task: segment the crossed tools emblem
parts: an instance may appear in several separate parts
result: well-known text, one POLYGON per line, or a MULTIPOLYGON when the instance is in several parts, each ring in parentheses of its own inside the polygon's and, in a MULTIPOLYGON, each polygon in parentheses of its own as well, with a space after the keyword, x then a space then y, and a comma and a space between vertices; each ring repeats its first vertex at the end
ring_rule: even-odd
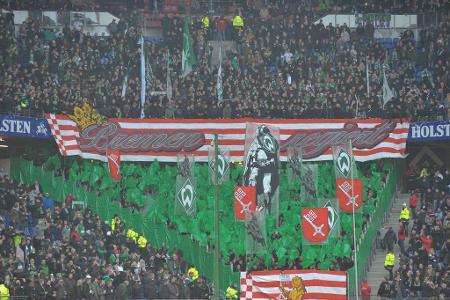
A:
POLYGON ((242 200, 246 195, 246 194, 242 189, 238 189, 235 194, 235 197, 237 201, 241 204, 241 209, 240 213, 242 213, 246 214, 251 212, 250 209, 252 203, 250 200, 248 203, 244 203, 242 200))
POLYGON ((313 236, 315 236, 318 234, 325 236, 325 235, 323 232, 323 228, 325 224, 320 224, 322 225, 318 226, 314 223, 314 221, 317 217, 317 215, 313 212, 315 211, 310 210, 308 213, 303 216, 306 221, 314 228, 314 231, 313 236))
POLYGON ((356 202, 359 195, 351 195, 347 192, 352 188, 350 185, 346 180, 342 185, 339 185, 339 189, 346 195, 348 200, 346 204, 346 206, 349 206, 351 204, 357 207, 359 207, 358 203, 356 202))

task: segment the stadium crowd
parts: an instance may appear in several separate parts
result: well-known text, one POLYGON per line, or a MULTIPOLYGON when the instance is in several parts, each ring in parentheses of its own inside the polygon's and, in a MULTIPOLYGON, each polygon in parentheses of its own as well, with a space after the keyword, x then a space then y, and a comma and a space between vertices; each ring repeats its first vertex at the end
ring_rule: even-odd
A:
POLYGON ((63 203, 59 203, 50 198, 37 182, 31 186, 26 186, 9 179, 5 174, 0 181, 0 299, 7 299, 2 288, 7 287, 10 296, 17 296, 10 299, 70 299, 78 300, 97 299, 208 299, 212 292, 209 283, 199 275, 197 270, 185 262, 181 252, 177 251, 171 255, 165 249, 155 249, 134 230, 129 228, 116 216, 108 223, 101 220, 88 209, 71 205, 76 201, 70 193, 63 203))
MULTIPOLYGON (((213 22, 213 18, 205 24, 201 16, 191 17, 190 31, 193 37, 197 63, 189 75, 182 77, 183 17, 162 17, 162 41, 146 41, 146 49, 148 81, 145 115, 151 117, 215 118, 220 117, 314 118, 377 117, 447 118, 445 103, 448 91, 449 69, 449 21, 448 17, 436 26, 421 30, 418 37, 411 31, 405 31, 392 49, 386 49, 374 37, 374 27, 369 23, 353 31, 345 25, 336 27, 322 22, 313 23, 309 2, 269 1, 267 6, 258 1, 253 5, 247 5, 231 14, 242 15, 243 23, 233 25, 233 17, 223 16, 213 22), (216 91, 217 59, 212 41, 218 38, 235 41, 236 47, 223 53, 223 102, 218 104, 216 91), (165 95, 151 95, 151 91, 166 91, 166 61, 169 60, 173 94, 170 100, 165 95), (382 108, 383 70, 395 97, 382 108), (366 81, 366 63, 369 67, 369 85, 366 81)), ((129 13, 108 27, 110 36, 94 36, 68 24, 60 31, 55 31, 28 17, 15 32, 11 16, 7 14, 0 17, 0 65, 3 94, 0 101, 3 112, 58 112, 71 113, 75 104, 88 100, 104 115, 114 117, 140 117, 140 47, 138 43, 142 28, 135 14, 129 13)), ((434 1, 432 6, 449 7, 441 1, 434 1)), ((429 10, 421 4, 414 8, 419 11, 429 10)), ((374 1, 372 7, 375 11, 380 2, 374 1)))
POLYGON ((378 295, 384 299, 426 298, 443 299, 450 297, 450 207, 450 174, 449 169, 442 170, 436 166, 409 170, 409 188, 411 189, 410 204, 405 203, 399 218, 400 222, 397 234, 391 228, 384 234, 383 247, 390 251, 394 250, 394 246, 397 242, 401 253, 394 260, 394 267, 390 276, 385 278, 378 290, 378 295))

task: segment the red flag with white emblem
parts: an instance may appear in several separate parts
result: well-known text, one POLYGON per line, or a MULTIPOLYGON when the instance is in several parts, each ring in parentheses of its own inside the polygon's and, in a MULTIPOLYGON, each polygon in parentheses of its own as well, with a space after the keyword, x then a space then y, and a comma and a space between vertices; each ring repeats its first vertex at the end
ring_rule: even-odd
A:
POLYGON ((338 198, 340 210, 349 213, 353 213, 353 206, 356 213, 362 205, 363 199, 363 183, 362 179, 353 179, 353 187, 352 184, 352 179, 338 178, 336 181, 336 197, 338 198))
POLYGON ((108 159, 108 163, 110 174, 113 179, 117 181, 120 179, 120 151, 116 149, 117 150, 107 150, 106 153, 108 159))
POLYGON ((311 243, 320 243, 325 242, 328 237, 329 233, 328 212, 328 208, 303 208, 301 217, 302 219, 302 227, 303 235, 306 240, 311 243))
POLYGON ((235 218, 239 220, 244 220, 249 213, 256 210, 256 187, 252 186, 237 186, 234 188, 235 208, 235 218))

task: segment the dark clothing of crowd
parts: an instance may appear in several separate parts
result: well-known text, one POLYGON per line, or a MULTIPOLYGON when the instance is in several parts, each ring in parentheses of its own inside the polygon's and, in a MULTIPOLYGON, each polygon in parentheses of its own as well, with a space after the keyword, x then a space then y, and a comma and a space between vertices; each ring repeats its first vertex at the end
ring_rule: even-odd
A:
MULTIPOLYGON (((404 233, 400 229, 398 234, 401 253, 397 259, 393 280, 385 279, 379 287, 378 295, 384 299, 426 298, 445 299, 450 298, 450 178, 448 169, 442 170, 436 167, 424 167, 420 169, 408 170, 408 177, 415 177, 417 181, 411 181, 409 186, 412 190, 409 209, 415 211, 411 215, 408 235, 410 241, 401 246, 400 241, 405 239, 404 233)), ((388 232, 384 240, 389 240, 387 248, 393 247, 393 242, 398 241, 393 231, 394 237, 388 232)))
MULTIPOLYGON (((295 5, 289 1, 269 1, 267 5, 244 5, 242 16, 245 22, 244 27, 233 27, 230 18, 225 25, 222 19, 215 23, 225 28, 224 37, 234 41, 236 46, 223 52, 223 102, 217 103, 217 63, 214 58, 219 50, 210 41, 215 38, 213 21, 206 29, 199 16, 192 16, 190 26, 197 62, 190 74, 182 78, 183 17, 162 17, 162 42, 145 42, 147 85, 145 116, 157 118, 237 118, 244 117, 267 118, 367 118, 376 117, 388 118, 409 117, 423 119, 447 118, 446 98, 449 91, 449 18, 444 19, 436 26, 421 30, 418 38, 410 31, 405 31, 393 49, 386 49, 374 39, 374 26, 360 26, 354 31, 345 25, 336 27, 322 22, 314 23, 306 2, 295 5), (172 100, 164 95, 151 95, 155 91, 167 91, 166 78, 167 60, 169 64, 173 93, 172 100), (383 72, 395 97, 383 105, 383 72), (366 64, 369 70, 369 93, 367 93, 366 64)), ((72 113, 74 105, 89 101, 103 114, 110 117, 127 117, 136 118, 140 116, 140 47, 138 43, 142 32, 137 16, 131 12, 109 27, 111 36, 93 36, 76 27, 65 26, 60 32, 54 32, 41 26, 39 22, 28 17, 16 33, 9 17, 1 17, 0 46, 1 57, 0 67, 3 92, 0 101, 3 112, 28 113, 54 112, 59 113, 72 113)))
POLYGON ((189 266, 183 259, 181 252, 175 252, 171 257, 165 249, 156 249, 149 245, 140 249, 133 240, 127 239, 123 233, 125 229, 123 222, 112 230, 111 225, 103 221, 88 209, 71 205, 75 199, 70 194, 64 203, 57 203, 45 193, 37 182, 32 186, 25 186, 3 176, 0 181, 0 278, 9 289, 11 296, 21 296, 25 299, 56 299, 60 300, 117 299, 208 299, 212 293, 210 287, 202 277, 195 280, 187 274, 189 266))

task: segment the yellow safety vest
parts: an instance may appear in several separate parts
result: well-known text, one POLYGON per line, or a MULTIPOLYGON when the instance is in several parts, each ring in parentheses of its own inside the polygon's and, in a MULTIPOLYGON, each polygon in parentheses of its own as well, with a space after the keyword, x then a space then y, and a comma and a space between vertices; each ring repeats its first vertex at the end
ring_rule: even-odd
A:
POLYGON ((139 248, 145 248, 147 244, 147 241, 144 236, 140 235, 142 236, 139 236, 137 243, 139 248))
POLYGON ((242 27, 244 26, 244 22, 242 18, 238 15, 233 18, 233 27, 242 27))
POLYGON ((226 291, 226 298, 231 299, 236 299, 238 298, 238 294, 237 290, 231 287, 228 287, 226 291))
POLYGON ((197 268, 192 267, 188 269, 188 274, 191 278, 193 281, 194 279, 194 281, 198 279, 199 275, 197 270, 195 269, 197 268))
POLYGON ((395 255, 392 253, 387 253, 385 259, 385 261, 384 266, 391 267, 393 267, 395 264, 395 255))
POLYGON ((3 284, 1 284, 0 287, 0 300, 8 300, 10 295, 9 293, 9 289, 3 284))
POLYGON ((131 239, 135 241, 133 242, 136 242, 138 235, 139 237, 138 233, 133 230, 134 229, 129 228, 126 233, 126 237, 127 239, 131 239))
POLYGON ((208 16, 204 16, 202 19, 202 21, 204 28, 209 28, 209 20, 208 16))
POLYGON ((403 208, 400 212, 400 220, 409 220, 410 218, 410 214, 408 208, 403 208))
POLYGON ((111 228, 112 232, 114 232, 116 228, 116 226, 120 224, 121 222, 119 218, 117 217, 116 217, 112 219, 111 224, 111 228))

